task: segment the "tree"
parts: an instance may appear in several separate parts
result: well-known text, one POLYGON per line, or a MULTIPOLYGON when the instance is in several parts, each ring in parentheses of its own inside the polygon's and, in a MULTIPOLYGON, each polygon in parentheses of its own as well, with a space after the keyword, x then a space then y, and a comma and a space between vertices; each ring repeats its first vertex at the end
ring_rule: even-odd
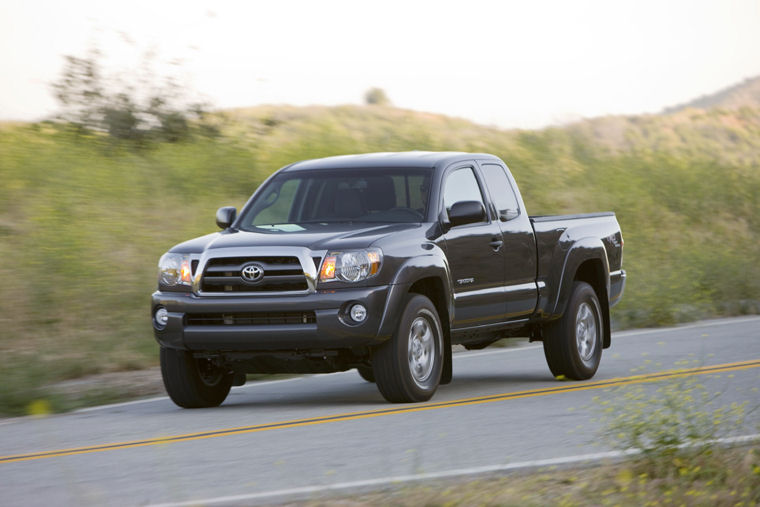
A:
POLYGON ((364 96, 366 105, 371 105, 388 106, 392 104, 386 93, 383 89, 377 87, 373 87, 366 91, 364 96))
POLYGON ((59 119, 83 128, 89 128, 101 122, 100 111, 102 107, 103 93, 100 73, 96 62, 97 52, 91 52, 90 57, 80 58, 72 56, 65 56, 66 62, 60 80, 53 84, 54 95, 61 105, 62 109, 59 115, 59 119))
POLYGON ((157 86, 157 77, 149 72, 144 82, 140 82, 139 90, 151 90, 148 94, 139 95, 134 86, 117 79, 105 79, 99 65, 100 54, 95 50, 86 57, 65 56, 66 62, 60 79, 53 84, 53 91, 61 107, 58 119, 74 126, 79 130, 85 130, 106 132, 112 138, 140 141, 153 140, 176 142, 187 139, 194 133, 205 135, 216 135, 216 128, 208 122, 207 104, 189 101, 182 88, 169 78, 157 86))

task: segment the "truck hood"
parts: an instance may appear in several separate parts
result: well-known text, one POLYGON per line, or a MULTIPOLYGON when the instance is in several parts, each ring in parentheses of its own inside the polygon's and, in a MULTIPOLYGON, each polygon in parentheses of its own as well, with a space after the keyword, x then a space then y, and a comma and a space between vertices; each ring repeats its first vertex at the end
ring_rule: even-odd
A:
POLYGON ((404 223, 402 224, 337 224, 324 226, 316 224, 307 229, 296 231, 283 231, 277 230, 257 232, 238 230, 228 230, 199 237, 176 245, 170 251, 176 253, 201 253, 207 250, 230 248, 293 246, 304 247, 314 250, 336 250, 360 248, 366 248, 387 235, 422 227, 420 223, 404 223))

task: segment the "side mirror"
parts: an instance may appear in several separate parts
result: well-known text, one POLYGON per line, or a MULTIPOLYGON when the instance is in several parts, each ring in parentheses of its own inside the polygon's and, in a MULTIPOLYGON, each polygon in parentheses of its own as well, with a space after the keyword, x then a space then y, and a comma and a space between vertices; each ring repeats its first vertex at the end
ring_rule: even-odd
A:
POLYGON ((218 209, 216 213, 216 224, 222 229, 227 229, 234 221, 236 217, 236 207, 223 207, 218 209))
POLYGON ((485 209, 480 201, 459 201, 452 205, 448 213, 449 220, 452 227, 478 222, 485 221, 485 209))

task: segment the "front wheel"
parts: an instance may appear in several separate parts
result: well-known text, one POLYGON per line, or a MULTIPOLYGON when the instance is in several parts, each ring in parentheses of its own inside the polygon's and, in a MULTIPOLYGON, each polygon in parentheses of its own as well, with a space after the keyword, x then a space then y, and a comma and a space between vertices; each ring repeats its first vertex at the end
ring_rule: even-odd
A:
POLYGON ((168 395, 176 405, 185 408, 202 408, 219 406, 226 398, 234 381, 234 374, 214 364, 211 360, 202 358, 194 358, 190 352, 162 347, 160 351, 160 358, 162 378, 168 395))
POLYGON ((406 300, 405 308, 393 337, 377 349, 373 355, 372 362, 375 380, 379 390, 386 400, 393 402, 417 402, 426 401, 432 397, 440 382, 443 363, 443 335, 439 317, 434 305, 427 297, 417 294, 409 294, 406 300))
POLYGON ((544 351, 548 366, 555 377, 562 375, 569 379, 580 380, 590 379, 596 373, 601 359, 603 324, 601 308, 596 293, 590 285, 584 282, 576 281, 564 315, 547 327, 543 343, 544 351))

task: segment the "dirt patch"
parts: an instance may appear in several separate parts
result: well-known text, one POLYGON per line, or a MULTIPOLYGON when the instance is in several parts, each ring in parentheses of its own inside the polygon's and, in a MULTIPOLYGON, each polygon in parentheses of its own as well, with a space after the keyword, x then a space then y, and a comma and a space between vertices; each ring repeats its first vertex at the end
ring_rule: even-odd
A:
POLYGON ((87 376, 77 379, 60 382, 49 386, 49 390, 58 395, 73 399, 84 399, 94 392, 102 392, 117 393, 125 398, 133 398, 157 395, 165 393, 160 371, 158 367, 148 369, 132 371, 106 373, 87 376))

